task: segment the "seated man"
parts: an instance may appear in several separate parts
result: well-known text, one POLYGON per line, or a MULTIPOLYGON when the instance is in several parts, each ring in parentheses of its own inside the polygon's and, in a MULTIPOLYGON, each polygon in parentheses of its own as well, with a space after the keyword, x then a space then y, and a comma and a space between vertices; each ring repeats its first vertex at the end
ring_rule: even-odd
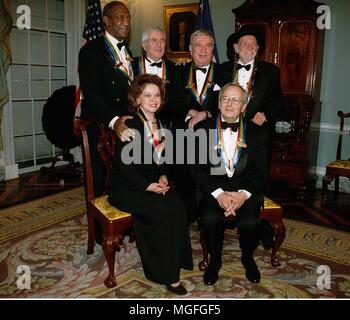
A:
POLYGON ((215 283, 218 279, 218 273, 222 264, 222 253, 225 224, 225 217, 231 215, 236 216, 239 236, 239 241, 242 252, 241 261, 245 269, 246 279, 257 284, 260 280, 260 272, 253 258, 253 254, 261 238, 261 230, 265 228, 259 219, 259 213, 263 203, 263 188, 268 174, 266 154, 265 134, 261 126, 256 125, 253 121, 246 120, 243 116, 248 100, 245 91, 237 84, 229 83, 222 88, 219 94, 219 108, 220 112, 217 116, 198 123, 195 127, 195 131, 200 140, 204 135, 207 140, 206 144, 200 143, 197 152, 198 157, 205 154, 206 160, 204 164, 196 163, 192 170, 193 175, 200 193, 199 210, 201 216, 200 224, 210 257, 209 265, 204 274, 204 283, 210 285, 215 283))

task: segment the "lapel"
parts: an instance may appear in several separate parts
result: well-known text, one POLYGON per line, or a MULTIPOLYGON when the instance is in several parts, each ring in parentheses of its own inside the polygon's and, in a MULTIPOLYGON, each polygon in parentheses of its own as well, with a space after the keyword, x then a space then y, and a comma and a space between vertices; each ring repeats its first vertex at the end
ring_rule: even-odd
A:
MULTIPOLYGON (((232 177, 236 177, 240 176, 242 172, 243 172, 247 165, 248 159, 248 150, 246 150, 250 147, 248 145, 244 148, 238 148, 241 149, 236 151, 239 152, 239 156, 238 160, 236 164, 234 173, 232 177)), ((246 120, 243 118, 241 119, 240 128, 237 130, 241 130, 241 125, 242 127, 242 134, 246 137, 247 126, 245 124, 246 120)), ((210 148, 210 152, 212 153, 216 153, 217 156, 220 157, 220 151, 216 149, 214 145, 213 144, 210 148)), ((210 124, 209 128, 218 130, 217 129, 217 121, 218 120, 214 121, 210 124)), ((224 164, 220 169, 220 173, 228 178, 225 168, 224 164)), ((212 167, 216 167, 216 168, 220 167, 221 163, 216 163, 218 164, 213 164, 212 167)), ((210 159, 214 159, 213 155, 210 159)), ((221 116, 219 113, 217 117, 221 116)), ((218 131, 216 131, 216 134, 218 134, 218 131)))
POLYGON ((130 50, 126 44, 125 49, 126 50, 129 58, 129 71, 125 69, 122 62, 119 57, 117 52, 114 49, 112 45, 104 35, 103 35, 100 37, 103 48, 104 55, 108 64, 110 64, 112 68, 120 74, 130 82, 132 81, 134 76, 133 73, 132 63, 133 59, 132 54, 130 50))
POLYGON ((216 76, 215 64, 212 61, 211 63, 207 73, 206 74, 206 78, 203 87, 202 92, 199 94, 197 90, 196 79, 195 71, 193 69, 194 64, 193 62, 189 64, 188 65, 188 69, 186 73, 187 74, 186 79, 186 89, 194 98, 199 105, 202 106, 202 109, 205 109, 206 107, 205 103, 210 95, 212 91, 212 89, 215 83, 214 82, 214 76, 216 76))
POLYGON ((256 112, 258 110, 258 106, 263 96, 264 92, 264 88, 266 85, 266 83, 263 76, 264 72, 262 70, 261 72, 262 65, 260 61, 259 60, 253 86, 252 96, 247 106, 247 118, 251 118, 256 112))

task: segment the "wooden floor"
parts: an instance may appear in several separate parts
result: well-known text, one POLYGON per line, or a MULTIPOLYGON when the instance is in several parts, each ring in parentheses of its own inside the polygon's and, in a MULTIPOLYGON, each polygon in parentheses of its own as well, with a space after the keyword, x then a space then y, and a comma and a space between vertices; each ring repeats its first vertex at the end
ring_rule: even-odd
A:
MULTIPOLYGON (((312 192, 307 193, 305 201, 296 200, 296 192, 285 185, 273 182, 267 195, 283 206, 285 217, 327 226, 350 232, 350 194, 340 193, 336 202, 331 191, 329 204, 326 206, 321 206, 321 191, 316 189, 312 192)), ((42 173, 38 172, 30 173, 21 175, 19 179, 7 181, 0 181, 0 208, 4 208, 32 200, 72 188, 83 185, 82 176, 73 172, 65 167, 60 167, 53 172, 42 173)))

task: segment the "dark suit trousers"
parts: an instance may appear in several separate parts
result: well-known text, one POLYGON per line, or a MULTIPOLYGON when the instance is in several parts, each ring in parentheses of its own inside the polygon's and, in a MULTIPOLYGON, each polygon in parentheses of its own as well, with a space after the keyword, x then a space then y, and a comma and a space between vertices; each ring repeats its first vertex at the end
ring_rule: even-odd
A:
MULTIPOLYGON (((224 210, 219 205, 216 199, 211 194, 201 200, 199 210, 201 214, 200 225, 210 256, 210 264, 215 268, 220 266, 224 238, 225 222, 224 210)), ((242 251, 242 255, 252 255, 254 251, 257 247, 259 242, 259 229, 260 221, 259 214, 261 206, 261 202, 252 196, 247 200, 245 202, 241 208, 236 211, 237 215, 237 223, 240 247, 242 251)))

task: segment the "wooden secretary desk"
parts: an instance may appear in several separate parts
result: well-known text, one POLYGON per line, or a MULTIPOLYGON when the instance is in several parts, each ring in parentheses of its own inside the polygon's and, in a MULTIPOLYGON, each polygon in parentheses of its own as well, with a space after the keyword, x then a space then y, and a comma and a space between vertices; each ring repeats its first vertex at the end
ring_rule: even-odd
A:
POLYGON ((322 64, 324 31, 317 28, 317 19, 321 16, 317 12, 317 7, 322 4, 311 0, 248 0, 239 7, 232 10, 235 16, 235 26, 237 30, 244 25, 252 25, 261 31, 265 37, 265 44, 260 53, 260 59, 279 65, 281 73, 281 83, 284 99, 284 106, 280 113, 278 121, 284 121, 291 124, 291 130, 287 132, 275 132, 273 139, 273 153, 270 174, 272 180, 283 181, 298 189, 298 196, 302 198, 306 187, 310 122, 313 114, 320 114, 319 94, 322 64))

